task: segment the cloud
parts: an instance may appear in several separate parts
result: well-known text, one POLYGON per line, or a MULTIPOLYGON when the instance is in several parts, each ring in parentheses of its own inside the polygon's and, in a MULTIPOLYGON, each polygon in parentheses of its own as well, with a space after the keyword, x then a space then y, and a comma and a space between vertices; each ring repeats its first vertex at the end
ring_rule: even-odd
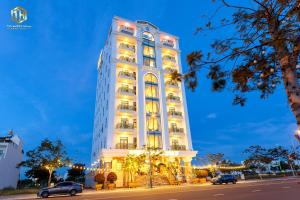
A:
POLYGON ((217 114, 215 113, 210 113, 205 117, 208 119, 216 119, 217 118, 217 114))

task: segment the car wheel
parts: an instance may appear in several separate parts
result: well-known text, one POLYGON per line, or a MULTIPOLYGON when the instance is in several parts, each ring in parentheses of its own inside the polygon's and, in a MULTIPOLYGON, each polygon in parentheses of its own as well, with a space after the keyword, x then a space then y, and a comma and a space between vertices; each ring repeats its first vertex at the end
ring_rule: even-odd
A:
POLYGON ((70 192, 70 194, 71 196, 75 196, 77 192, 76 190, 72 189, 70 192))
POLYGON ((41 197, 44 198, 48 198, 49 194, 48 192, 42 192, 41 197))

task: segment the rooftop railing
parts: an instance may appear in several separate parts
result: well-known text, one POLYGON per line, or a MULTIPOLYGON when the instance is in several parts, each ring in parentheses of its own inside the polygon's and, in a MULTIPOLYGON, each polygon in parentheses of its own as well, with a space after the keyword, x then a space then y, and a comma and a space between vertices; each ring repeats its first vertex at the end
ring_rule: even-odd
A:
POLYGON ((134 35, 134 29, 130 27, 122 25, 121 25, 119 29, 120 32, 130 35, 134 35))
POLYGON ((163 41, 162 39, 162 44, 165 46, 169 47, 174 48, 174 46, 175 46, 173 41, 171 40, 164 39, 163 41))

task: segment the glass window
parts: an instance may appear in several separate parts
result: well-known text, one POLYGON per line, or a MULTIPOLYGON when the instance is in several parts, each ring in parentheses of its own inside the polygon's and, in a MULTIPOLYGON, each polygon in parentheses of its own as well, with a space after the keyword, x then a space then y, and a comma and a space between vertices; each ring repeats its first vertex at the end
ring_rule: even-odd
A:
POLYGON ((152 67, 156 67, 155 60, 155 59, 147 57, 144 57, 143 61, 143 65, 146 66, 152 67))
POLYGON ((159 118, 155 117, 149 117, 147 120, 147 130, 152 131, 159 131, 160 127, 159 118))
POLYGON ((159 112, 159 102, 155 101, 146 101, 146 113, 149 114, 155 114, 159 112))
POLYGON ((145 88, 145 96, 149 98, 158 98, 158 89, 156 85, 146 85, 145 88))
POLYGON ((152 47, 144 45, 143 50, 143 55, 149 57, 154 58, 155 56, 155 52, 154 47, 152 47))
POLYGON ((161 136, 159 135, 152 134, 148 134, 147 139, 148 147, 151 148, 161 148, 161 136))
POLYGON ((143 32, 143 39, 150 40, 150 41, 154 41, 154 36, 149 32, 143 32))
POLYGON ((145 82, 158 83, 158 81, 156 77, 157 76, 155 76, 152 74, 147 74, 145 77, 145 82))

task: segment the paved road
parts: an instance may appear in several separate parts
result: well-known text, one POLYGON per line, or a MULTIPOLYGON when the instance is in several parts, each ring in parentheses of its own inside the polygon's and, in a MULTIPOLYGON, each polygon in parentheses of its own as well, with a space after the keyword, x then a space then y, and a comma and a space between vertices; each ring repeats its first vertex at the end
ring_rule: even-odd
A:
POLYGON ((268 181, 264 182, 242 183, 234 185, 231 184, 227 185, 217 185, 201 186, 197 185, 173 187, 162 187, 151 189, 138 189, 118 190, 106 192, 88 192, 72 197, 64 197, 60 196, 49 198, 54 200, 59 199, 68 200, 72 199, 73 200, 220 200, 290 200, 300 200, 300 188, 299 179, 289 179, 291 180, 268 181))

